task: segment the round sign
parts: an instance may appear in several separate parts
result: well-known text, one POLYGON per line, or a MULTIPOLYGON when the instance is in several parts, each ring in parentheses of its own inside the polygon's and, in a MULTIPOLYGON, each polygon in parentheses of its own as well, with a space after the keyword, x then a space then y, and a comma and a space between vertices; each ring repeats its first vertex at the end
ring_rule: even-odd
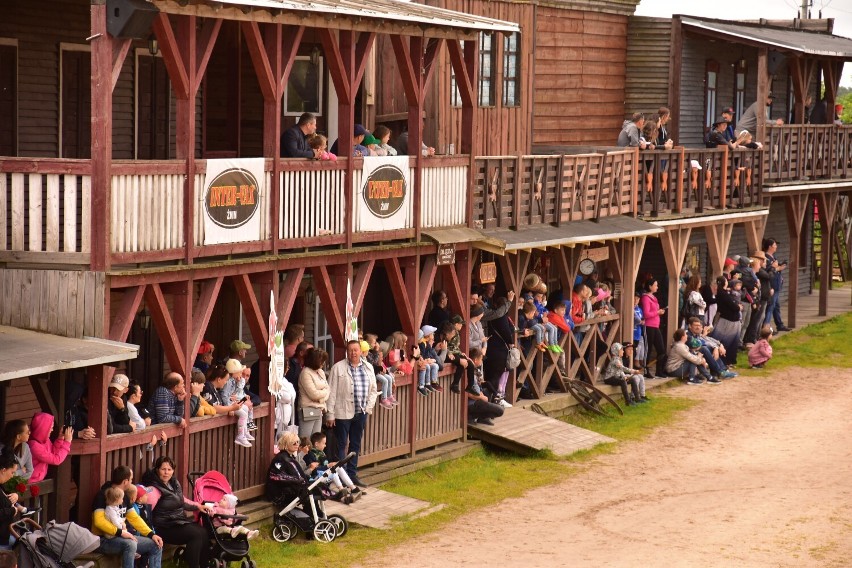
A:
POLYGON ((363 197, 368 208, 376 217, 386 218, 395 214, 403 205, 407 189, 404 175, 400 169, 391 165, 383 165, 376 168, 367 179, 363 188, 363 197))
POLYGON ((228 229, 240 227, 253 217, 258 208, 258 183, 255 177, 250 171, 239 168, 231 168, 220 173, 213 181, 208 184, 204 199, 206 212, 213 222, 222 227, 228 229))

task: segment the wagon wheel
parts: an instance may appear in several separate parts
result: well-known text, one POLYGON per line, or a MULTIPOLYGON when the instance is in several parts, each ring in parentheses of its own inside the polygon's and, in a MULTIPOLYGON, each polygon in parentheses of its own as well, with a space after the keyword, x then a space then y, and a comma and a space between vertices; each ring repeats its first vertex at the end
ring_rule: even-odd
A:
POLYGON ((600 400, 604 399, 608 402, 622 415, 624 414, 620 406, 608 395, 599 389, 584 381, 573 379, 566 379, 565 384, 572 396, 586 409, 602 416, 607 416, 600 404, 600 400))

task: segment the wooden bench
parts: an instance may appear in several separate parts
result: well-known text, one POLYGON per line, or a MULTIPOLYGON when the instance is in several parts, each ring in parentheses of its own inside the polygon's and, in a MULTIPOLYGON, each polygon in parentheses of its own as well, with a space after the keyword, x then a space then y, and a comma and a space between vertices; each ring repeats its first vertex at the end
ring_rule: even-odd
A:
MULTIPOLYGON (((89 562, 94 562, 95 568, 122 568, 120 555, 108 555, 96 552, 87 554, 81 555, 74 559, 74 563, 80 565, 89 562)), ((164 562, 167 560, 172 561, 175 552, 179 547, 175 545, 164 544, 162 557, 164 562)))

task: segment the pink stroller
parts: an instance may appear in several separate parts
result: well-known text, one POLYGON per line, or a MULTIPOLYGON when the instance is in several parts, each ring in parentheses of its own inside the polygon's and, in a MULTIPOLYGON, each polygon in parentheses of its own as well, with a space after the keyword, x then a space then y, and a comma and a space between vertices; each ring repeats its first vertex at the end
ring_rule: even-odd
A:
MULTIPOLYGON (((212 566, 225 568, 229 562, 241 561, 241 568, 256 568, 256 563, 249 558, 249 542, 243 538, 233 538, 226 534, 221 534, 216 531, 213 522, 215 518, 233 520, 236 525, 248 519, 245 515, 215 515, 197 514, 196 519, 207 531, 212 541, 216 541, 211 555, 214 559, 212 566)), ((233 493, 228 479, 221 473, 214 470, 206 473, 198 472, 192 472, 187 475, 193 491, 193 499, 200 503, 218 503, 225 494, 233 493)))

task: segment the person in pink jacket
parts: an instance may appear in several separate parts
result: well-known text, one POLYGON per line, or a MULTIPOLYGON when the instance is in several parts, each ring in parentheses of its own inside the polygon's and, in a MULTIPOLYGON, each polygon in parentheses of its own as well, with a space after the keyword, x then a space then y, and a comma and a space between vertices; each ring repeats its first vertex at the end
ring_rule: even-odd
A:
POLYGON ((760 339, 749 349, 748 358, 749 364, 752 369, 761 369, 772 357, 773 350, 769 342, 772 338, 772 328, 768 325, 764 325, 761 330, 760 335, 760 339))
POLYGON ((28 482, 32 483, 40 481, 45 478, 48 466, 61 464, 70 452, 73 429, 69 427, 63 427, 58 437, 54 442, 50 442, 50 435, 54 427, 54 416, 47 413, 40 412, 33 417, 30 428, 31 432, 29 443, 33 465, 33 473, 28 482))

